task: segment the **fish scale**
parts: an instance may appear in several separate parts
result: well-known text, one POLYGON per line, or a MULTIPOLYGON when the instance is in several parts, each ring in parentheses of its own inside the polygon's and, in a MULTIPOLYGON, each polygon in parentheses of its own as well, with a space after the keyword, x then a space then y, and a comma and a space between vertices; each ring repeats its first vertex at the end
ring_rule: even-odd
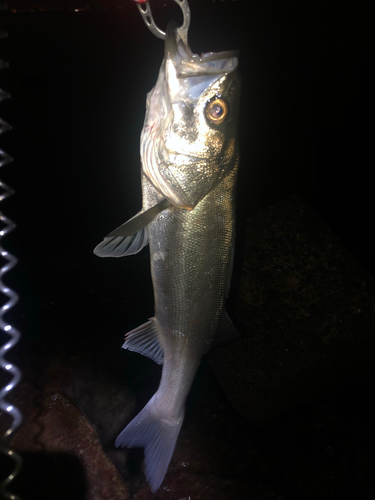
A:
MULTIPOLYGON (((151 256, 163 252, 164 259, 151 259, 151 266, 155 297, 155 311, 163 325, 168 324, 172 330, 176 330, 189 328, 190 322, 196 320, 202 323, 202 302, 206 306, 203 314, 209 318, 202 327, 203 332, 212 330, 216 331, 217 321, 223 305, 229 262, 229 251, 234 243, 234 204, 233 195, 236 167, 228 179, 207 195, 192 211, 167 209, 167 214, 156 218, 149 226, 149 239, 151 256), (172 321, 162 313, 167 304, 173 304, 173 311, 168 313, 173 315, 172 321)), ((145 179, 143 192, 145 197, 155 204, 156 199, 153 186, 145 179)), ((202 332, 193 332, 189 333, 189 338, 196 336, 202 337, 202 332)), ((205 343, 213 341, 206 338, 205 343)))
POLYGON ((124 348, 149 357, 163 366, 158 390, 142 410, 125 428, 116 439, 116 447, 144 447, 146 477, 153 493, 160 487, 169 465, 183 420, 185 401, 202 358, 212 345, 238 336, 225 311, 225 301, 229 290, 233 259, 235 230, 235 189, 239 159, 237 140, 237 128, 239 101, 239 83, 236 52, 209 53, 199 56, 192 54, 175 23, 170 22, 165 38, 165 53, 156 84, 147 97, 145 123, 141 134, 142 188, 143 207, 140 213, 112 232, 95 248, 94 253, 102 257, 119 257, 136 253, 149 243, 152 281, 154 290, 155 315, 144 324, 126 334, 124 348))

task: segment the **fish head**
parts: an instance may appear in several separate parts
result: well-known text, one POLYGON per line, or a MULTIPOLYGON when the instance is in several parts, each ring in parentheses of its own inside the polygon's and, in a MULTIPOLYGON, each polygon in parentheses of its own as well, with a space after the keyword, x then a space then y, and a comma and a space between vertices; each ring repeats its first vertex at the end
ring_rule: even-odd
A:
POLYGON ((147 100, 145 121, 141 136, 141 154, 143 171, 156 188, 175 206, 191 210, 235 167, 238 158, 237 131, 240 85, 237 69, 238 61, 238 53, 234 51, 196 55, 192 53, 190 47, 180 38, 176 24, 171 22, 167 29, 164 58, 156 85, 148 95, 147 100))

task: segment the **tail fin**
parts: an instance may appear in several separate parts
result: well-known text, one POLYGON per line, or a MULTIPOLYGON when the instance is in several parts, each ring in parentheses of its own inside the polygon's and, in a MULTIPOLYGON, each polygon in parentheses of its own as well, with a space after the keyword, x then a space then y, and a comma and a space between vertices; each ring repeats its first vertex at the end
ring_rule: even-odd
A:
POLYGON ((168 423, 152 413, 153 399, 153 397, 143 409, 126 427, 118 436, 115 443, 116 447, 144 447, 145 472, 146 478, 153 493, 160 487, 168 468, 182 424, 184 415, 182 413, 180 418, 173 424, 168 423))

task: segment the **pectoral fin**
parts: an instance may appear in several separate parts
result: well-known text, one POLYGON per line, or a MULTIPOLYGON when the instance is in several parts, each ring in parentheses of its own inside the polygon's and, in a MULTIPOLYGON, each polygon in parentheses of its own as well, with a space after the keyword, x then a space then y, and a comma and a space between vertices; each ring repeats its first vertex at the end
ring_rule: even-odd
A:
POLYGON ((100 257, 120 257, 128 255, 132 255, 137 253, 148 244, 147 226, 157 215, 171 205, 169 201, 165 199, 156 205, 145 211, 138 214, 123 224, 107 235, 101 243, 95 247, 94 254, 100 257))
POLYGON ((100 257, 122 257, 128 255, 132 255, 137 253, 148 244, 148 239, 147 228, 144 228, 135 234, 130 236, 119 236, 105 237, 101 243, 94 248, 94 254, 100 257))
POLYGON ((147 210, 138 214, 123 224, 107 235, 107 237, 119 236, 124 237, 133 235, 144 228, 161 212, 172 205, 168 200, 165 199, 160 202, 154 206, 147 210))

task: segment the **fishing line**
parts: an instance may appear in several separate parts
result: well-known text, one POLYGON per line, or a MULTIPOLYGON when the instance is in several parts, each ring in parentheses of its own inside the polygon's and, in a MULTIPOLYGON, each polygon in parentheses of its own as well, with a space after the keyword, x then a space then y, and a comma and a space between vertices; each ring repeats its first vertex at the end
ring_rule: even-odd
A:
MULTIPOLYGON (((0 388, 0 409, 12 418, 12 422, 4 434, 0 439, 0 452, 13 461, 13 470, 4 480, 0 485, 0 493, 4 498, 12 500, 20 500, 20 497, 8 491, 7 487, 19 473, 22 462, 20 455, 8 447, 5 442, 10 436, 20 425, 22 421, 22 415, 18 408, 4 399, 8 394, 19 382, 21 378, 21 373, 18 367, 13 364, 6 359, 5 354, 20 340, 20 332, 5 320, 4 315, 18 302, 18 297, 17 293, 5 285, 2 279, 4 275, 16 265, 17 259, 2 247, 2 239, 15 228, 15 223, 7 217, 0 210, 0 255, 3 263, 0 269, 0 292, 9 299, 3 305, 0 310, 0 328, 9 339, 0 347, 0 367, 8 373, 12 378, 4 387, 0 388)), ((0 180, 0 202, 4 200, 13 194, 13 190, 0 180)), ((14 160, 4 151, 0 148, 0 168, 14 160)), ((11 129, 11 126, 0 118, 0 134, 11 129)), ((0 89, 0 101, 11 97, 8 93, 0 89)), ((8 67, 8 63, 0 59, 0 69, 8 67)), ((8 34, 0 30, 0 38, 5 38, 8 34)))

